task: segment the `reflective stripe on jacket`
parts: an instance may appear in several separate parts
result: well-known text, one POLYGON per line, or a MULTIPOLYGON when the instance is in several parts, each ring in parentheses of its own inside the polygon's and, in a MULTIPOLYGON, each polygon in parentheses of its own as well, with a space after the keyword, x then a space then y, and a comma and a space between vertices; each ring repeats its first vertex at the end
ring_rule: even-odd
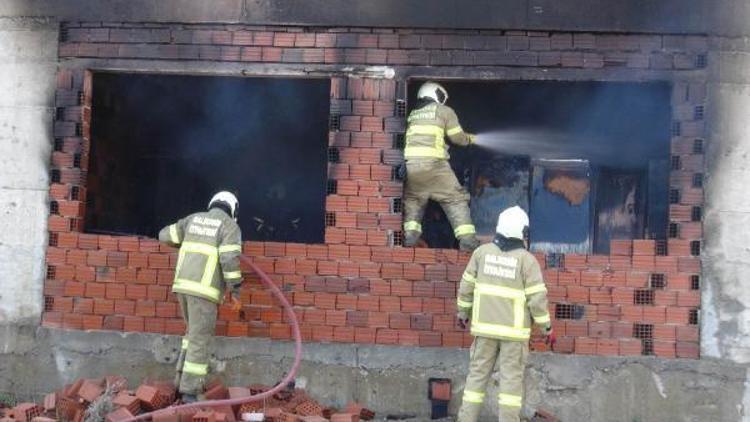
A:
POLYGON ((449 159, 448 146, 445 141, 446 135, 452 143, 462 146, 470 145, 470 138, 463 130, 454 111, 450 107, 432 102, 422 107, 414 110, 409 114, 404 155, 407 160, 423 158, 434 159, 449 159))
POLYGON ((472 335, 506 340, 525 341, 529 340, 532 317, 535 323, 547 327, 550 323, 546 290, 541 269, 535 257, 525 249, 517 249, 505 252, 493 243, 488 243, 475 250, 461 280, 457 302, 458 309, 472 313, 471 330, 472 335))
POLYGON ((225 286, 232 287, 242 282, 239 258, 241 251, 241 231, 235 221, 222 210, 214 209, 207 212, 196 213, 162 229, 159 234, 159 240, 172 246, 179 247, 179 251, 172 291, 204 298, 219 304, 222 298, 225 286))

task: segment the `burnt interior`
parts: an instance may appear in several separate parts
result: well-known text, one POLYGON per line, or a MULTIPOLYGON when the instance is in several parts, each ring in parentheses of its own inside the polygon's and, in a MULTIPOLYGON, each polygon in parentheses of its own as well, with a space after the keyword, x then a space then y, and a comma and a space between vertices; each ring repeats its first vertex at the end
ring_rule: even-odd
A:
MULTIPOLYGON (((531 221, 530 234, 532 250, 546 252, 609 253, 609 240, 643 238, 665 239, 667 233, 671 107, 669 83, 636 83, 535 81, 469 81, 445 80, 440 82, 449 92, 448 105, 455 109, 464 130, 478 135, 478 144, 469 148, 451 147, 451 164, 459 179, 470 192, 472 216, 479 235, 486 240, 494 236, 497 213, 508 206, 519 205, 529 212, 531 221)), ((430 247, 456 247, 456 242, 443 212, 437 204, 430 202, 423 224, 423 238, 430 247)), ((424 80, 411 80, 408 86, 408 104, 415 104, 417 89, 424 80)))
POLYGON ((235 191, 240 201, 239 220, 244 239, 318 243, 324 240, 324 204, 326 192, 328 119, 330 84, 328 79, 251 78, 111 73, 94 73, 93 80, 91 154, 89 173, 85 231, 90 232, 154 236, 161 227, 193 212, 204 210, 212 194, 219 190, 235 191))

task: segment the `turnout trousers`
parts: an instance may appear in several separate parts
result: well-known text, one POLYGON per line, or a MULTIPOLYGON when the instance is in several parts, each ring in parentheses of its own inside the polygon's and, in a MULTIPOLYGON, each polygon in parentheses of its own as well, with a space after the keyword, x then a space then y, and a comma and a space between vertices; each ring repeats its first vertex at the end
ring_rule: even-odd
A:
POLYGON ((175 385, 181 393, 197 395, 202 394, 208 371, 212 340, 214 335, 217 316, 217 305, 210 301, 199 297, 183 294, 177 294, 181 311, 187 327, 186 334, 183 338, 179 357, 177 361, 175 385))
POLYGON ((528 341, 512 341, 500 340, 476 336, 470 350, 470 359, 469 372, 466 382, 461 406, 457 418, 457 422, 477 422, 485 396, 487 385, 496 365, 498 369, 500 382, 498 400, 500 422, 519 422, 523 403, 524 383, 524 372, 528 357, 529 351, 528 341))
POLYGON ((471 219, 469 205, 470 195, 459 183, 447 160, 428 160, 424 161, 407 161, 407 179, 405 184, 404 205, 404 228, 407 233, 412 232, 418 236, 422 231, 421 224, 429 199, 438 202, 444 211, 454 231, 455 237, 459 239, 469 236, 475 236, 476 231, 471 219))

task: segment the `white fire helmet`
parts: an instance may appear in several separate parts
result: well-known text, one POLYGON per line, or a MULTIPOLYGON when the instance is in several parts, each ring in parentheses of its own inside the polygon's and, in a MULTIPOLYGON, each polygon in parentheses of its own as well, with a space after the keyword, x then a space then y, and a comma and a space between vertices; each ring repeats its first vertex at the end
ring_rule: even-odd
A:
POLYGON ((434 82, 428 81, 423 84, 419 89, 417 97, 420 98, 425 98, 423 97, 431 98, 441 104, 445 104, 448 98, 448 94, 446 90, 440 85, 434 82))
POLYGON ((237 214, 239 205, 238 200, 234 194, 230 192, 226 191, 222 191, 215 194, 211 199, 208 206, 209 210, 216 202, 222 202, 229 206, 231 213, 231 217, 237 221, 237 214))
POLYGON ((499 214, 496 230, 497 233, 507 238, 514 238, 522 240, 524 239, 524 233, 529 225, 529 218, 526 212, 518 206, 514 206, 506 209, 499 214))

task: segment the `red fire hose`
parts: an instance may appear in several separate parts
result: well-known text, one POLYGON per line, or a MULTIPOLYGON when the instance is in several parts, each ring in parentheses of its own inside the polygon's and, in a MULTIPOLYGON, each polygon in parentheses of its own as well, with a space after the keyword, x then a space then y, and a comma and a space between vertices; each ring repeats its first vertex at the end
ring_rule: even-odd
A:
POLYGON ((282 292, 266 274, 248 258, 244 256, 240 256, 241 260, 252 268, 260 277, 263 282, 281 303, 291 323, 293 335, 295 342, 295 357, 294 362, 290 370, 284 379, 277 385, 271 389, 265 392, 241 398, 203 401, 180 405, 152 412, 142 414, 132 418, 120 422, 133 422, 146 420, 152 417, 155 413, 169 411, 176 411, 185 410, 193 408, 201 408, 221 406, 234 406, 265 399, 270 397, 285 388, 294 378, 301 362, 302 342, 298 321, 291 305, 282 292))

